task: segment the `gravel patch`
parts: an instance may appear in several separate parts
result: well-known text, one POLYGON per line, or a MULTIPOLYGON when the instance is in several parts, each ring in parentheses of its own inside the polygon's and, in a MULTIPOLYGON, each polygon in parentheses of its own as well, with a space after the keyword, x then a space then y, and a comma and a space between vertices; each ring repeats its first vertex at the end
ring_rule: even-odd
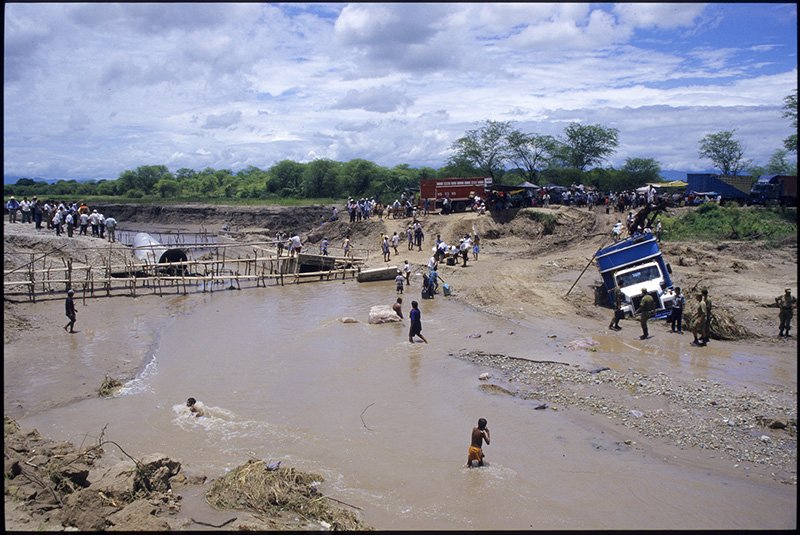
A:
POLYGON ((591 370, 568 364, 474 351, 453 354, 455 357, 498 370, 495 380, 503 384, 502 388, 517 397, 546 403, 548 409, 574 408, 605 417, 650 438, 661 439, 682 449, 693 448, 716 451, 736 464, 751 463, 767 467, 775 478, 787 484, 797 485, 797 392, 775 387, 766 392, 753 392, 700 378, 688 381, 682 381, 662 373, 646 375, 631 369, 623 372, 604 367, 591 370))

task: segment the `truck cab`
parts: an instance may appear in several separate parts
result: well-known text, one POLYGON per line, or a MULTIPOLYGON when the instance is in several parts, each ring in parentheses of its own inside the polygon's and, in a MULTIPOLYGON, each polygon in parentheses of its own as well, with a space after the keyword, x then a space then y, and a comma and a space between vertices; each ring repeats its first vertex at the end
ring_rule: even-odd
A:
POLYGON ((624 298, 622 309, 626 316, 634 315, 641 301, 643 287, 653 298, 656 305, 655 317, 662 318, 670 313, 675 296, 671 279, 671 268, 665 261, 655 238, 651 233, 633 235, 608 247, 599 249, 595 255, 599 271, 603 279, 603 287, 612 303, 614 286, 619 286, 624 298))
POLYGON ((626 317, 633 316, 640 304, 642 297, 642 289, 652 296, 657 307, 657 311, 669 311, 672 307, 675 296, 672 288, 667 288, 664 276, 661 272, 661 268, 657 262, 648 262, 631 268, 619 270, 615 274, 616 280, 624 296, 624 303, 621 308, 626 317))

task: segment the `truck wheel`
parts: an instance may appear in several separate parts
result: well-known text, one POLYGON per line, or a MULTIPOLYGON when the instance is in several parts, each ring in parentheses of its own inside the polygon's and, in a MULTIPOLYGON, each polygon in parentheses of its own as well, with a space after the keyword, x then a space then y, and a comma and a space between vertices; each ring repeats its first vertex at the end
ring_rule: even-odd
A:
POLYGON ((462 212, 464 211, 466 206, 464 202, 459 201, 454 203, 453 204, 453 211, 456 212, 462 212))

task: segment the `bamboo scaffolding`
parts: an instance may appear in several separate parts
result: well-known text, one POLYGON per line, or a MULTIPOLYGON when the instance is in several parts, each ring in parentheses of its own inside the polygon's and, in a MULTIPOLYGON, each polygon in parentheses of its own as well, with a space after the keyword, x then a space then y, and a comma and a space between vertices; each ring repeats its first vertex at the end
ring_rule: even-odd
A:
POLYGON ((35 302, 38 295, 50 295, 57 291, 73 289, 82 293, 83 300, 101 295, 109 297, 121 294, 136 297, 139 288, 148 289, 154 295, 164 296, 164 291, 174 287, 176 293, 188 293, 192 287, 197 291, 214 291, 218 285, 223 287, 241 289, 243 284, 255 282, 255 287, 266 287, 270 280, 281 287, 290 281, 295 284, 317 280, 321 281, 355 276, 366 261, 363 257, 326 256, 304 255, 304 265, 318 266, 315 271, 300 272, 300 260, 298 256, 279 256, 262 245, 275 245, 275 241, 224 244, 201 244, 214 251, 210 259, 157 263, 146 260, 142 263, 123 256, 122 263, 114 264, 114 249, 111 244, 87 248, 82 251, 102 249, 100 264, 93 265, 85 254, 82 262, 70 257, 61 259, 62 266, 54 265, 51 254, 58 253, 59 249, 37 256, 31 252, 29 262, 10 270, 4 270, 3 290, 5 295, 27 295, 29 300, 35 302), (253 254, 233 258, 225 251, 229 247, 249 247, 253 254))

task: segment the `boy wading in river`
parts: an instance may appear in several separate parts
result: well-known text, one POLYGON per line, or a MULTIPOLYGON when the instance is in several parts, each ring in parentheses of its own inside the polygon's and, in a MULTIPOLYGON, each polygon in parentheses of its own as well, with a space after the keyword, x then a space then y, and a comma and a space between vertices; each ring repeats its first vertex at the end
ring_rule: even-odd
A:
POLYGON ((484 439, 488 446, 490 443, 490 434, 488 428, 486 427, 487 423, 486 419, 480 418, 478 421, 478 426, 473 428, 471 436, 471 444, 468 451, 468 456, 467 467, 472 468, 473 461, 477 461, 479 467, 484 466, 483 460, 485 456, 482 451, 482 443, 484 439))

